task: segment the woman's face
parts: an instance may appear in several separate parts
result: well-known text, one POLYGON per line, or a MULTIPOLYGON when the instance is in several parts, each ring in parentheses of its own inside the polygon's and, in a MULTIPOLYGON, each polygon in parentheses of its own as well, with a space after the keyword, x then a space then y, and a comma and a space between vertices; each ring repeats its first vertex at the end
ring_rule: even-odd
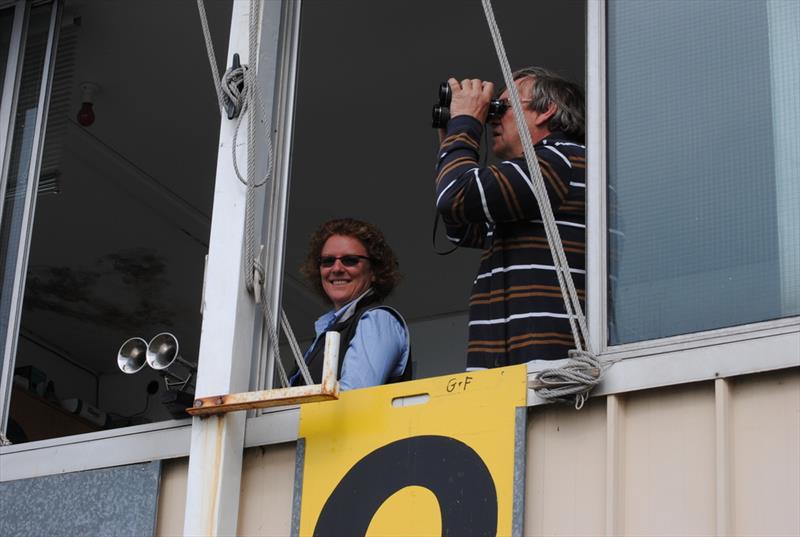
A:
POLYGON ((327 239, 322 248, 320 258, 336 258, 332 265, 325 267, 324 263, 320 263, 320 276, 323 289, 337 310, 360 295, 369 288, 375 278, 369 260, 365 259, 368 255, 366 248, 359 240, 353 237, 340 235, 333 235, 327 239), (341 258, 348 256, 361 256, 349 261, 358 261, 354 266, 347 266, 341 258))

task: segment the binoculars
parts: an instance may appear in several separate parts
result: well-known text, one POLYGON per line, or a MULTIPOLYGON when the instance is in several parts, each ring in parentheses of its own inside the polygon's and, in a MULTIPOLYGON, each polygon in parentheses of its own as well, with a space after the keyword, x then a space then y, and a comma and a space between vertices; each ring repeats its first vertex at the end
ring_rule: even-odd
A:
MULTIPOLYGON (((449 107, 452 97, 452 92, 447 82, 442 82, 438 89, 439 103, 433 106, 432 115, 432 128, 445 128, 450 118, 450 112, 449 107)), ((489 102, 488 121, 503 115, 508 107, 506 102, 499 100, 493 100, 489 102)))

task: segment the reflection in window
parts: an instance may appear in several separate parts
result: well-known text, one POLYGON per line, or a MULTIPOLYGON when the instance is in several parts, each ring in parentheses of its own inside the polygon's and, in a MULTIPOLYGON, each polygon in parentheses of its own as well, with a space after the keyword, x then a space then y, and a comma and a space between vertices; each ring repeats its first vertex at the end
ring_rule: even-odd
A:
POLYGON ((609 214, 609 343, 617 344, 767 320, 800 314, 800 116, 798 92, 800 4, 792 0, 750 0, 724 1, 667 0, 646 2, 610 1, 608 14, 609 214))

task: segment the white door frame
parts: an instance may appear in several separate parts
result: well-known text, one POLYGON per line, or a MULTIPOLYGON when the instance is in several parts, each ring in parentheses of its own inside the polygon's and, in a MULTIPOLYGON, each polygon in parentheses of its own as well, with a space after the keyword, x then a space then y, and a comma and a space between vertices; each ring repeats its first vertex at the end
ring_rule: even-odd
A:
MULTIPOLYGON (((222 119, 208 259, 204 289, 202 334, 200 343, 196 398, 243 392, 249 390, 251 367, 260 347, 262 315, 245 286, 243 259, 246 187, 237 179, 231 157, 231 148, 236 122, 222 119)), ((258 50, 260 58, 251 59, 248 54, 249 2, 234 2, 227 61, 237 52, 243 64, 259 62, 258 78, 265 109, 273 113, 269 132, 276 132, 276 155, 273 166, 271 194, 259 193, 266 203, 257 205, 256 221, 269 221, 266 232, 272 265, 268 268, 267 295, 275 313, 279 312, 283 257, 291 134, 293 114, 295 65, 297 56, 300 0, 265 1, 262 8, 258 50)), ((205 418, 193 417, 184 522, 184 535, 218 536, 236 534, 245 432, 246 412, 234 412, 205 418)), ((247 161, 247 136, 239 136, 237 151, 240 164, 247 161)), ((258 113, 258 107, 250 107, 247 113, 258 113)), ((263 169, 255 175, 263 177, 263 169)), ((265 159, 257 158, 263 165, 265 159)))

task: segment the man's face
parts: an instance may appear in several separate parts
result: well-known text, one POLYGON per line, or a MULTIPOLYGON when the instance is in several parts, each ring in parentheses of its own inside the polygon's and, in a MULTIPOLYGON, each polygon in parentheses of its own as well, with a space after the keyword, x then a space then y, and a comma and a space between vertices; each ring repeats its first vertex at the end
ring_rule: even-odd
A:
MULTIPOLYGON (((490 121, 489 125, 493 136, 492 151, 496 157, 503 159, 509 159, 523 156, 523 149, 521 140, 510 105, 503 115, 490 121)), ((534 144, 550 133, 541 134, 537 121, 540 115, 528 106, 531 98, 533 82, 530 78, 523 78, 515 81, 521 99, 523 103, 523 111, 527 125, 531 133, 534 144)), ((504 90, 498 98, 502 99, 509 99, 508 90, 504 90)))

